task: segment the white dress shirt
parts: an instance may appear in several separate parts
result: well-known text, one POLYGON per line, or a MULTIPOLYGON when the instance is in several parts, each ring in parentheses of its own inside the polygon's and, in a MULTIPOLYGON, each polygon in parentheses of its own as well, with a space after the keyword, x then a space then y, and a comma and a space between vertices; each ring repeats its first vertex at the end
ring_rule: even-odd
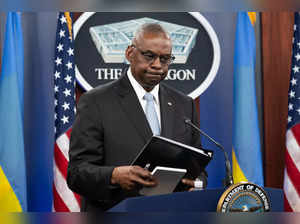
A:
MULTIPOLYGON (((142 107, 145 113, 146 104, 146 100, 144 99, 143 98, 146 92, 146 91, 136 80, 133 76, 131 70, 130 66, 127 72, 127 75, 132 86, 135 92, 142 107)), ((160 128, 161 130, 161 117, 160 112, 159 93, 159 85, 156 85, 150 93, 154 96, 155 105, 155 109, 158 117, 160 128)))

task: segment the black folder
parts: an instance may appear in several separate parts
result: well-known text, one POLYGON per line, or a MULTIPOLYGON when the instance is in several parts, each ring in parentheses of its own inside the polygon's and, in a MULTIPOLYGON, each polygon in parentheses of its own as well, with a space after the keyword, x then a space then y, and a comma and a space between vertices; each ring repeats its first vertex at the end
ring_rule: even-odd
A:
POLYGON ((137 165, 147 169, 151 171, 157 166, 171 167, 176 168, 186 169, 188 176, 194 178, 198 177, 210 161, 213 155, 213 151, 209 150, 196 148, 164 137, 158 136, 153 136, 146 144, 138 155, 132 163, 131 165, 137 165))

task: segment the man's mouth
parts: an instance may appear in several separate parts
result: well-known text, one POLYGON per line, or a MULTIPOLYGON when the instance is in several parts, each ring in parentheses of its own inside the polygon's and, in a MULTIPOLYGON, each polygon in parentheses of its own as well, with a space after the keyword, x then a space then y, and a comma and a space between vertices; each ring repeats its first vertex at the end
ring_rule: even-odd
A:
POLYGON ((159 73, 147 72, 148 76, 158 77, 162 77, 164 75, 161 73, 159 73))

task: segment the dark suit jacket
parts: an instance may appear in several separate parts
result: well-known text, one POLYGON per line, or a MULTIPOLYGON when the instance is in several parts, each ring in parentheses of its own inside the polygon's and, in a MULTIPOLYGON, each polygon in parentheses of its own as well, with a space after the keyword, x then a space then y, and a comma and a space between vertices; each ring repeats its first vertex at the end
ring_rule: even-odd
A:
MULTIPOLYGON (((70 159, 68 170, 67 182, 70 189, 82 196, 82 211, 101 210, 106 210, 116 204, 123 199, 130 196, 136 196, 138 192, 130 192, 123 190, 119 187, 110 185, 111 174, 115 166, 130 165, 145 144, 152 137, 152 132, 142 108, 125 72, 118 80, 103 86, 98 87, 82 95, 78 103, 76 119, 73 126, 71 138, 69 155, 70 159)), ((191 98, 161 83, 159 91, 161 116, 161 135, 168 138, 196 147, 200 147, 200 139, 199 134, 195 132, 189 126, 184 123, 184 117, 189 118, 195 123, 198 123, 197 114, 194 102, 191 98)))

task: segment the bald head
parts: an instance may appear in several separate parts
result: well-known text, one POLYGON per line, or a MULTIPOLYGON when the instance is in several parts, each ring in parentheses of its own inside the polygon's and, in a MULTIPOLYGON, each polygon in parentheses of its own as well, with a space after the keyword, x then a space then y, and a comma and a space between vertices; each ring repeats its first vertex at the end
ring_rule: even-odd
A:
POLYGON ((135 42, 139 42, 140 39, 145 36, 160 36, 166 39, 170 40, 170 38, 169 34, 162 26, 157 23, 146 23, 139 27, 135 33, 132 43, 135 44, 137 43, 135 42))

